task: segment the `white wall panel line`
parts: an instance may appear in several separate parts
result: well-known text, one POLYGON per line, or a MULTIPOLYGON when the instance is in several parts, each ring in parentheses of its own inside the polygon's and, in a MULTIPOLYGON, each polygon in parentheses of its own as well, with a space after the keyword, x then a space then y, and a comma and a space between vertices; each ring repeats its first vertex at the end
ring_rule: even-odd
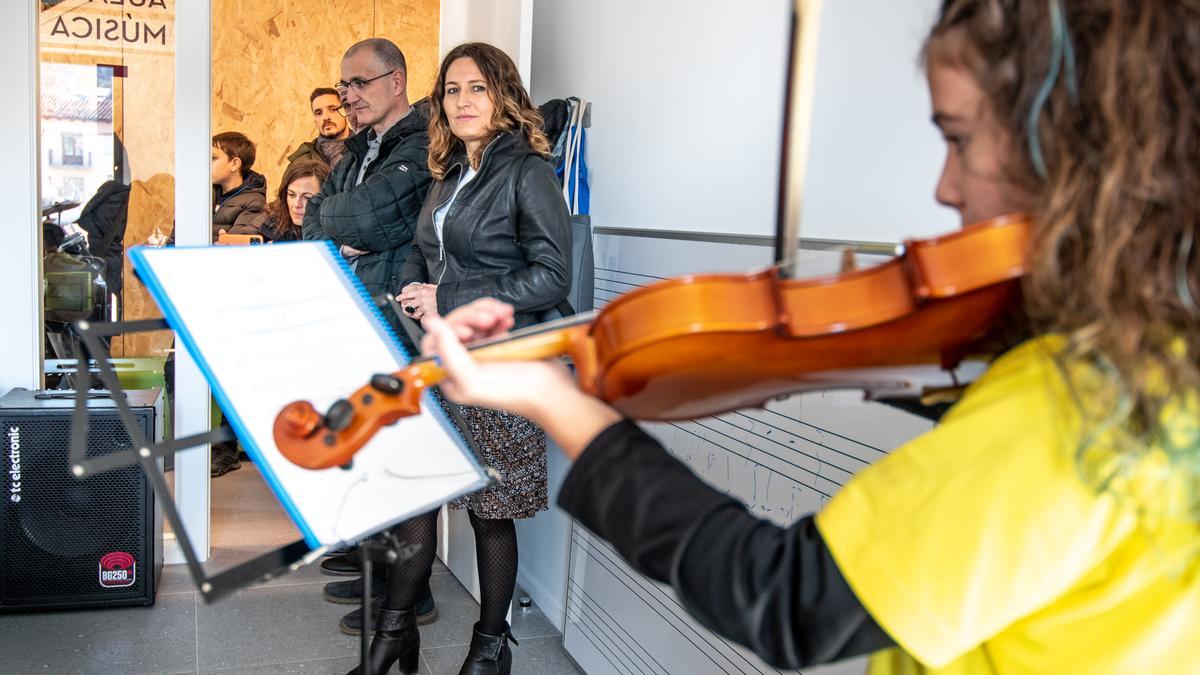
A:
MULTIPOLYGON (((664 621, 669 628, 700 650, 715 664, 741 669, 750 668, 758 672, 777 672, 754 658, 748 658, 744 651, 731 642, 704 629, 693 621, 687 611, 671 591, 643 577, 628 566, 608 543, 581 529, 575 533, 573 542, 593 562, 626 590, 634 598, 664 621)), ((596 596, 594 601, 605 604, 599 600, 609 596, 596 596)))
MULTIPOLYGON (((589 618, 586 624, 591 628, 602 627, 606 635, 615 636, 621 647, 636 657, 643 667, 653 672, 668 672, 656 658, 646 650, 624 626, 604 608, 603 604, 591 597, 580 584, 570 581, 572 607, 576 617, 581 619, 585 613, 589 618)), ((586 622, 578 621, 582 625, 586 622)))

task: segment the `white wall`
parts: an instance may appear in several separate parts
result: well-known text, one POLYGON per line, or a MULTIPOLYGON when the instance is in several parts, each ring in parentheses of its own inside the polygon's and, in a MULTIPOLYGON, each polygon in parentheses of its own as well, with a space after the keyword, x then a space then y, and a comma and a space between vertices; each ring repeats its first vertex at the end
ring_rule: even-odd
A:
POLYGON ((0 395, 15 387, 36 388, 40 383, 41 322, 40 317, 40 245, 37 174, 37 68, 36 15, 38 4, 33 2, 5 2, 0 10, 0 62, 5 64, 8 110, 12 126, 5 158, 0 164, 0 203, 4 204, 4 244, 0 249, 0 291, 3 295, 3 319, 0 323, 0 395))
POLYGON ((443 56, 452 48, 464 42, 475 41, 487 42, 503 50, 514 60, 524 82, 528 85, 530 78, 531 50, 532 35, 529 29, 533 14, 533 0, 442 0, 441 7, 440 42, 439 55, 443 56))
POLYGON ((549 511, 538 514, 535 518, 517 521, 519 556, 518 583, 534 601, 546 616, 560 631, 564 629, 570 545, 571 518, 555 505, 558 493, 570 467, 570 462, 558 447, 548 441, 548 490, 550 505, 549 511))
POLYGON ((930 121, 931 111, 918 52, 940 4, 937 0, 829 0, 823 3, 813 103, 809 159, 801 220, 801 237, 896 243, 905 237, 943 233, 958 227, 954 212, 936 205, 932 196, 944 153, 940 137, 930 121))
POLYGON ((592 120, 587 155, 591 176, 593 224, 600 226, 766 235, 773 227, 789 3, 781 0, 736 3, 696 2, 692 0, 612 0, 604 2, 539 2, 535 8, 532 94, 535 102, 573 95, 593 101, 592 120))
MULTIPOLYGON (((574 94, 594 101, 588 155, 591 173, 593 223, 599 226, 752 235, 773 235, 790 0, 764 0, 735 4, 686 0, 612 0, 600 3, 542 1, 535 7, 532 93, 536 102, 574 94)), ((909 235, 953 229, 954 218, 931 201, 942 148, 930 122, 927 94, 916 56, 937 0, 832 0, 822 3, 813 102, 811 140, 801 231, 803 237, 895 242, 909 235)))

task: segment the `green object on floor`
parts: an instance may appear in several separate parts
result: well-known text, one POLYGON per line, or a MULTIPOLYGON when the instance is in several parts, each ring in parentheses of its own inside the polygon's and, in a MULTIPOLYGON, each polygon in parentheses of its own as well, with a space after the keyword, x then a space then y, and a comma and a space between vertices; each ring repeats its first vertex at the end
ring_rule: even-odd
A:
POLYGON ((112 359, 118 379, 122 387, 126 389, 148 389, 164 385, 164 357, 147 357, 145 358, 120 358, 112 359))

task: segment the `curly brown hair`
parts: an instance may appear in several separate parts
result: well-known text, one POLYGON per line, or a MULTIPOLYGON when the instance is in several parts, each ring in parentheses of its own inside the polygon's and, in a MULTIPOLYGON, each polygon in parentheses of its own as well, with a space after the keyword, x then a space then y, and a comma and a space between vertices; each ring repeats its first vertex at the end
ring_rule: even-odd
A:
MULTIPOLYGON (((1195 247, 1200 221, 1200 3, 1165 0, 945 0, 926 44, 925 61, 965 67, 982 87, 991 113, 1025 152, 1011 160, 1006 170, 1016 184, 1030 188, 1038 197, 1024 297, 1028 318, 1039 332, 1065 334, 1069 346, 1060 359, 1066 373, 1076 372, 1065 364, 1090 363, 1092 373, 1103 373, 1104 387, 1068 378, 1084 412, 1108 409, 1102 420, 1091 419, 1107 432, 1117 429, 1128 442, 1102 450, 1081 440, 1079 457, 1083 473, 1107 487, 1151 448, 1164 448, 1194 488, 1200 485, 1200 439, 1167 439, 1163 409, 1183 399, 1193 406, 1200 386, 1200 309, 1200 274, 1195 247)), ((1200 490, 1191 490, 1188 510, 1200 518, 1200 490)))
MULTIPOLYGON (((512 59, 501 50, 489 44, 476 42, 462 44, 451 50, 442 61, 430 99, 429 145, 428 158, 429 167, 434 178, 441 180, 450 166, 453 155, 464 146, 461 140, 452 135, 443 105, 446 73, 452 62, 464 57, 472 59, 486 80, 488 95, 495 109, 489 126, 493 136, 519 129, 531 149, 545 157, 550 157, 549 143, 542 131, 543 119, 537 108, 533 105, 512 59)), ((481 156, 468 157, 472 165, 478 167, 481 156)))

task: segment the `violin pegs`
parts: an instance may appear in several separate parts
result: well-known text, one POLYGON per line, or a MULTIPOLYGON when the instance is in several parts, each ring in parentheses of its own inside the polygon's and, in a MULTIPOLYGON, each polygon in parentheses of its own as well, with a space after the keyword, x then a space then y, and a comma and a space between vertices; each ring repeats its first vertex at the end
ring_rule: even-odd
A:
POLYGON ((383 373, 372 376, 370 383, 373 388, 382 393, 390 395, 397 395, 403 392, 404 388, 404 381, 390 374, 383 373))
POLYGON ((354 412, 354 407, 347 399, 340 399, 332 404, 324 417, 324 422, 326 427, 335 432, 338 432, 348 428, 353 420, 354 412))

